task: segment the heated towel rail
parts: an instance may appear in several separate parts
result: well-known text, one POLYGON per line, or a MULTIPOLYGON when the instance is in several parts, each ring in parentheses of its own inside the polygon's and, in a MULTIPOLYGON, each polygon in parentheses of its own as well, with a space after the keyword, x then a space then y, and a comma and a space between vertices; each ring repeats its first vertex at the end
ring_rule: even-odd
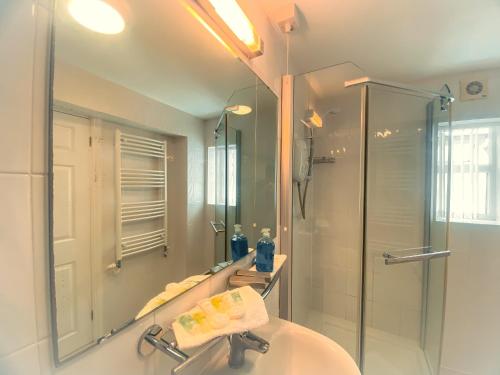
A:
POLYGON ((115 133, 115 194, 116 200, 115 229, 116 233, 115 256, 115 262, 109 265, 107 269, 121 269, 123 258, 161 248, 162 248, 166 257, 168 247, 167 236, 167 145, 165 141, 125 133, 116 128, 115 133), (124 168, 124 158, 128 155, 141 159, 146 158, 159 160, 162 167, 161 169, 124 168), (141 201, 124 201, 124 192, 129 191, 147 191, 152 189, 158 189, 160 199, 141 201), (124 223, 138 224, 139 229, 144 227, 139 224, 160 218, 161 227, 146 231, 133 231, 134 234, 123 236, 124 223))

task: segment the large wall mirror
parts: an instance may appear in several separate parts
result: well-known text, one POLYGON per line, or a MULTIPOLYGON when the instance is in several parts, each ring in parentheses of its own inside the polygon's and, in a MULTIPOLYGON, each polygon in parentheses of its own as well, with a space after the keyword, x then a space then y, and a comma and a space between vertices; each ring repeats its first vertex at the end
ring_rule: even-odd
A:
POLYGON ((61 362, 94 345, 206 279, 231 261, 230 240, 234 224, 241 224, 251 247, 255 246, 261 228, 270 227, 276 234, 277 97, 262 81, 220 44, 190 13, 181 1, 155 1, 126 0, 125 27, 119 34, 106 34, 93 31, 79 24, 68 9, 69 0, 58 0, 55 5, 52 97, 50 139, 52 179, 50 188, 52 308, 56 361, 61 362))

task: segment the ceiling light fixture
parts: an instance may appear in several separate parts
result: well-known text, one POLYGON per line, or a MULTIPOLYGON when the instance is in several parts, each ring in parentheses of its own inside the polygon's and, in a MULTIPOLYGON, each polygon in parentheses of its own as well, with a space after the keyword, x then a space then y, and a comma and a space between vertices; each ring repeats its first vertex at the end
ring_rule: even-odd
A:
POLYGON ((102 0, 70 0, 68 3, 68 11, 73 18, 81 25, 95 32, 106 34, 117 34, 122 32, 125 27, 125 22, 123 16, 113 6, 102 0))
POLYGON ((263 54, 263 42, 256 32, 255 28, 238 3, 238 0, 186 0, 189 4, 189 8, 193 9, 201 19, 199 21, 203 20, 204 26, 208 25, 212 31, 226 43, 231 49, 235 49, 243 54, 246 58, 251 59, 263 54))

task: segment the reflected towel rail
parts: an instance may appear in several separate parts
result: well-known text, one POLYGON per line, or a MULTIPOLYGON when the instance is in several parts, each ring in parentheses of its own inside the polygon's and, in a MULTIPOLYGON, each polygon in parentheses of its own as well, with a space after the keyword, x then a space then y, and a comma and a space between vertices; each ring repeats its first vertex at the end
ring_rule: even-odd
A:
MULTIPOLYGON (((124 133, 118 128, 115 132, 115 193, 117 205, 120 209, 115 212, 115 221, 116 240, 115 249, 115 262, 109 265, 106 269, 120 269, 122 265, 122 260, 126 257, 151 251, 163 247, 165 257, 168 248, 167 241, 167 145, 165 141, 124 133), (149 158, 161 158, 163 169, 122 168, 127 155, 138 156, 142 159, 149 158), (146 201, 123 201, 124 191, 138 191, 142 189, 160 191, 161 199, 146 201), (132 230, 128 227, 144 222, 161 219, 161 229, 125 236, 123 237, 124 225, 128 225, 126 230, 132 230)), ((143 227, 134 227, 136 231, 143 227)))

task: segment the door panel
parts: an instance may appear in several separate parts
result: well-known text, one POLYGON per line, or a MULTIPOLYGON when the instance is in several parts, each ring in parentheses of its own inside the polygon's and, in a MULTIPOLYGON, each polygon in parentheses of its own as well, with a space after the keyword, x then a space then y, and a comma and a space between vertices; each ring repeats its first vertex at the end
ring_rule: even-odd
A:
POLYGON ((90 127, 87 119, 54 112, 53 140, 54 160, 54 252, 56 292, 57 300, 57 326, 60 351, 59 355, 63 357, 78 349, 92 343, 91 263, 90 196, 91 172, 89 138, 90 134, 90 127))

